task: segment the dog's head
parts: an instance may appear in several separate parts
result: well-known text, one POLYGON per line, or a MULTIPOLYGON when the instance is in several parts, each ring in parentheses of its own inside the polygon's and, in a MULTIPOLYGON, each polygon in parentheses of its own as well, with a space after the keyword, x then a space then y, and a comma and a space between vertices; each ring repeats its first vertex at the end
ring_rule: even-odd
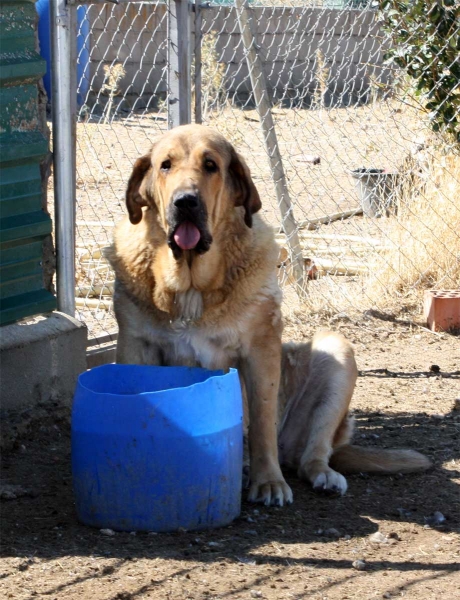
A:
POLYGON ((131 223, 138 224, 143 218, 142 205, 158 212, 159 221, 166 233, 169 245, 176 259, 180 257, 185 249, 202 254, 210 248, 214 233, 236 207, 244 207, 244 221, 247 227, 252 227, 252 215, 261 208, 261 202, 247 166, 228 141, 215 131, 200 125, 187 125, 171 130, 153 145, 151 152, 136 161, 127 187, 126 202, 131 223))

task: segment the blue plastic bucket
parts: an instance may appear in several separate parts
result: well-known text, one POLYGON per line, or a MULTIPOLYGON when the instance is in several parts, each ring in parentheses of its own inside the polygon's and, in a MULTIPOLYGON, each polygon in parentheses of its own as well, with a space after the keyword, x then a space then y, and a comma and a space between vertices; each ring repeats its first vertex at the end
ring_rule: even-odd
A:
MULTIPOLYGON (((89 71, 90 28, 88 16, 88 7, 81 5, 76 8, 78 25, 77 34, 77 102, 80 107, 85 102, 89 86, 89 71)), ((37 0, 36 5, 36 9, 39 16, 38 27, 38 34, 40 45, 40 54, 46 60, 47 70, 43 78, 44 86, 48 96, 49 101, 51 102, 51 48, 49 0, 37 0)))
POLYGON ((182 528, 189 530, 223 526, 228 524, 240 514, 241 500, 243 446, 241 389, 237 370, 231 369, 228 373, 188 367, 161 367, 109 364, 84 372, 78 379, 72 411, 72 471, 77 513, 80 522, 94 527, 128 531, 172 531, 182 528))

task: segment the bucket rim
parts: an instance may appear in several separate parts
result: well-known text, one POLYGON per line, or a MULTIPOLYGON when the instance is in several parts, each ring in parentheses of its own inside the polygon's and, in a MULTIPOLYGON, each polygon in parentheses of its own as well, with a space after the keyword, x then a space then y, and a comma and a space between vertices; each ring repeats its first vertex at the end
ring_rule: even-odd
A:
POLYGON ((78 376, 77 385, 86 391, 95 396, 119 398, 136 397, 148 395, 149 396, 174 392, 181 390, 185 391, 190 389, 207 385, 209 382, 227 377, 235 378, 236 375, 239 384, 238 371, 234 368, 229 368, 227 373, 222 370, 214 370, 198 367, 145 365, 131 365, 112 363, 101 365, 88 370, 78 376), (128 393, 117 393, 105 391, 99 391, 95 390, 83 381, 91 372, 107 370, 115 366, 122 369, 127 368, 160 369, 170 369, 186 371, 192 371, 190 370, 205 372, 212 374, 204 380, 188 385, 181 386, 156 390, 128 393))
POLYGON ((391 171, 383 169, 373 168, 369 168, 362 167, 355 169, 349 169, 348 171, 352 177, 357 178, 369 177, 376 176, 394 176, 398 175, 398 171, 391 171))

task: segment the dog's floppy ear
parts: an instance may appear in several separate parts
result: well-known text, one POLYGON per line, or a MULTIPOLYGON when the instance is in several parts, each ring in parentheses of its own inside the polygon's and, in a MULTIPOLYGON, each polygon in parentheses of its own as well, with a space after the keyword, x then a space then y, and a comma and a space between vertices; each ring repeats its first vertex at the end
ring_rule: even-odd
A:
POLYGON ((145 192, 142 194, 141 186, 148 171, 151 167, 151 162, 150 153, 137 159, 134 165, 128 184, 126 194, 126 204, 129 215, 129 218, 132 224, 138 224, 142 219, 142 206, 148 206, 145 197, 144 199, 145 192))
POLYGON ((248 227, 252 228, 252 215, 261 209, 262 204, 259 195, 251 177, 250 171, 244 159, 232 148, 231 153, 231 159, 229 167, 229 173, 234 196, 235 206, 244 206, 245 212, 244 220, 248 227))

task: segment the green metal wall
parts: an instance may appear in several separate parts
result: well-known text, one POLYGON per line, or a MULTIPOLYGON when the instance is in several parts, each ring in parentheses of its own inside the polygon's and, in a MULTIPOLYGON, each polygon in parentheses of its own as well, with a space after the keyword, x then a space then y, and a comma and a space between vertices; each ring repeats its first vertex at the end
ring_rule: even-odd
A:
POLYGON ((10 323, 21 318, 53 310, 56 304, 54 296, 45 288, 43 269, 43 241, 50 235, 52 227, 50 216, 42 209, 42 183, 40 163, 48 155, 48 143, 40 128, 37 83, 46 70, 46 64, 36 51, 36 21, 35 0, 18 0, 6 2, 2 0, 0 4, 0 324, 10 323))

